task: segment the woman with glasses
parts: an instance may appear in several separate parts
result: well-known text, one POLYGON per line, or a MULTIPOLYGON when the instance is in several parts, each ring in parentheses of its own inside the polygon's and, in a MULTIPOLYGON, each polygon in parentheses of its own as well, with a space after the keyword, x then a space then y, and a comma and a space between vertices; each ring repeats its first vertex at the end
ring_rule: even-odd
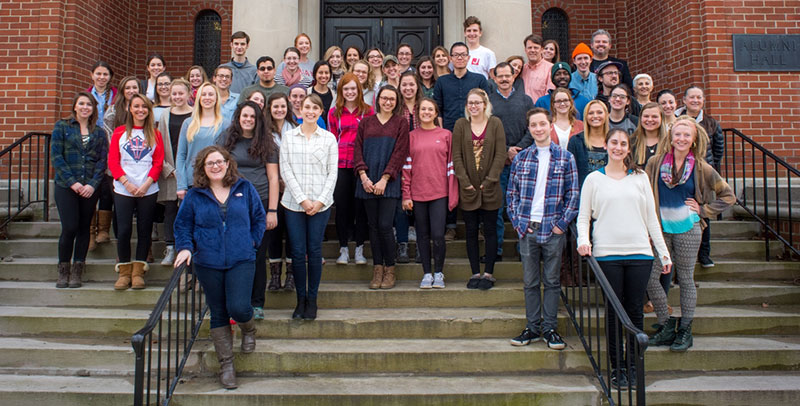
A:
POLYGON ((624 84, 618 84, 612 88, 609 98, 610 111, 609 112, 609 123, 610 129, 621 129, 632 135, 638 124, 638 116, 633 114, 630 109, 632 97, 628 86, 624 84))
POLYGON ((582 121, 577 119, 577 111, 570 91, 565 88, 556 88, 551 95, 551 102, 550 111, 554 118, 551 133, 551 140, 555 143, 563 147, 567 146, 570 138, 584 130, 584 126, 582 121))

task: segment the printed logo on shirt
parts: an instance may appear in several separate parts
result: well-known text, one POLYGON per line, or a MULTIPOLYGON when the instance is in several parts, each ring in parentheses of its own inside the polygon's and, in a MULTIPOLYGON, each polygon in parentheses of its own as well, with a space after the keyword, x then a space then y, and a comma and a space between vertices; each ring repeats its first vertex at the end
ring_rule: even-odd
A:
POLYGON ((152 149, 151 147, 147 146, 144 139, 139 137, 134 137, 129 140, 123 145, 123 149, 137 162, 138 162, 143 158, 149 155, 152 149))
POLYGON ((480 59, 478 58, 473 58, 471 62, 472 65, 480 65, 480 59))

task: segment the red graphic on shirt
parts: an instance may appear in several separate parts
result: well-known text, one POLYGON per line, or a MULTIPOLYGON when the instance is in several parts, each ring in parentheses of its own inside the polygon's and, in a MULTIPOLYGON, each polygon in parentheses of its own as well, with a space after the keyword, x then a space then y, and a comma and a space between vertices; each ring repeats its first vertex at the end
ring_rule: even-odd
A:
POLYGON ((480 64, 480 59, 478 58, 473 58, 471 62, 472 65, 476 65, 476 66, 480 64))

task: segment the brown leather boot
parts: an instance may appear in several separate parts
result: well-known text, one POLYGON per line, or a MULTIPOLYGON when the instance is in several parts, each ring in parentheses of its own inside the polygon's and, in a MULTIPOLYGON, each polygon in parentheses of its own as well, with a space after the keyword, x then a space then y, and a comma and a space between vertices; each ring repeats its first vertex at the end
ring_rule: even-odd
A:
POLYGON ((124 263, 119 263, 115 265, 115 269, 118 274, 118 279, 114 285, 115 290, 124 290, 128 289, 131 285, 131 278, 133 266, 132 262, 126 262, 124 263))
POLYGON ((380 289, 384 276, 384 265, 374 265, 373 270, 373 278, 369 285, 369 289, 380 289))
POLYGON ((58 277, 56 287, 59 288, 66 288, 69 286, 70 268, 70 262, 59 262, 57 267, 58 273, 58 277))
POLYGON ((68 288, 78 288, 82 286, 82 274, 85 268, 85 262, 74 262, 70 270, 69 277, 68 288))
POLYGON ((256 344, 256 339, 255 335, 257 330, 254 319, 252 318, 247 322, 241 323, 237 323, 241 329, 242 335, 241 347, 242 353, 246 354, 251 353, 255 350, 256 344))
POLYGON ((396 282, 395 271, 395 265, 385 267, 385 271, 383 277, 382 283, 380 285, 380 289, 390 289, 394 287, 396 282))
POLYGON ((132 261, 132 276, 131 289, 143 289, 146 287, 144 277, 146 273, 149 269, 149 265, 143 261, 132 261))
POLYGON ((236 375, 233 360, 233 336, 229 325, 210 329, 210 334, 220 366, 219 380, 221 385, 226 389, 237 389, 236 375))
POLYGON ((281 278, 281 262, 269 262, 270 274, 270 279, 267 287, 268 291, 278 291, 281 287, 280 276, 281 278))
POLYGON ((101 243, 110 242, 110 237, 109 232, 111 224, 112 216, 112 211, 108 210, 97 210, 97 218, 98 222, 97 231, 96 243, 100 244, 101 243))
POLYGON ((98 232, 98 225, 97 227, 98 217, 97 212, 95 212, 91 221, 90 226, 90 235, 89 242, 88 251, 94 251, 96 248, 96 240, 98 232))

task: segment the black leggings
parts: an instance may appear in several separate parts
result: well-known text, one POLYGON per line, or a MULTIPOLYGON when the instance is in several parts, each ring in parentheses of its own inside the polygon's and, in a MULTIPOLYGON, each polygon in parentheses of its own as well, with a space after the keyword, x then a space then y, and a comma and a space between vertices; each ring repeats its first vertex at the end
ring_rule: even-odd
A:
POLYGON ((357 245, 363 245, 368 235, 368 230, 367 221, 363 205, 363 200, 355 198, 355 191, 357 186, 355 174, 352 168, 338 168, 338 175, 333 197, 336 205, 336 215, 335 217, 336 229, 340 247, 346 247, 350 238, 354 239, 357 245))
MULTIPOLYGON (((279 202, 277 210, 278 224, 274 229, 265 231, 265 234, 269 234, 268 241, 268 253, 270 262, 280 262, 284 254, 284 241, 286 246, 286 258, 290 260, 291 256, 289 248, 289 242, 285 214, 285 208, 279 202)), ((279 194, 278 202, 282 201, 282 194, 279 194)), ((266 210, 269 206, 264 206, 266 210)))
POLYGON ((90 198, 83 198, 70 189, 55 185, 54 194, 55 199, 61 223, 61 233, 58 246, 58 254, 59 262, 65 262, 69 263, 71 259, 75 262, 85 262, 89 244, 90 232, 90 227, 98 197, 100 193, 97 189, 90 198))
POLYGON ((114 193, 114 205, 116 209, 117 235, 117 259, 119 263, 131 262, 131 252, 130 243, 132 232, 134 211, 136 212, 137 222, 137 232, 138 236, 135 260, 140 261, 146 261, 151 242, 151 235, 157 197, 157 193, 141 197, 134 197, 126 196, 114 193))
POLYGON ((98 186, 99 198, 99 210, 105 210, 110 211, 113 207, 113 178, 108 175, 104 175, 103 179, 98 186))
MULTIPOLYGON (((614 260, 612 261, 598 261, 603 272, 634 326, 643 330, 643 302, 652 267, 653 260, 614 260)), ((606 325, 606 331, 608 346, 608 353, 611 358, 611 368, 617 368, 618 350, 623 357, 619 362, 619 367, 626 368, 626 359, 633 361, 633 345, 628 345, 626 358, 622 349, 617 349, 622 345, 623 333, 622 327, 616 322, 616 313, 612 306, 607 306, 606 325)), ((628 335, 627 341, 632 344, 636 338, 632 335, 628 335)))
POLYGON ((478 231, 481 222, 482 223, 485 240, 485 255, 486 259, 484 272, 492 275, 497 252, 497 231, 496 227, 498 210, 488 210, 478 209, 473 211, 462 210, 462 214, 465 224, 467 253, 470 263, 472 274, 480 274, 478 231))
POLYGON ((174 223, 177 215, 178 209, 178 200, 172 201, 165 201, 161 202, 164 208, 164 217, 163 221, 164 227, 164 234, 163 239, 167 245, 174 245, 174 223))
POLYGON ((424 273, 431 273, 431 254, 433 254, 435 272, 442 272, 444 263, 446 248, 444 239, 445 227, 448 204, 448 197, 444 197, 439 199, 424 202, 416 201, 413 202, 413 207, 416 220, 417 248, 419 251, 424 273), (433 250, 431 253, 431 239, 433 242, 433 250))
POLYGON ((391 198, 381 197, 379 198, 363 199, 363 201, 368 221, 372 255, 374 265, 394 266, 396 259, 396 243, 394 234, 392 230, 398 198, 391 198))
MULTIPOLYGON (((265 301, 265 294, 267 283, 267 253, 270 237, 270 232, 265 230, 260 244, 257 249, 255 266, 255 270, 251 298, 251 303, 252 307, 264 307, 265 301)), ((268 200, 262 200, 262 204, 266 211, 268 207, 268 200)))

